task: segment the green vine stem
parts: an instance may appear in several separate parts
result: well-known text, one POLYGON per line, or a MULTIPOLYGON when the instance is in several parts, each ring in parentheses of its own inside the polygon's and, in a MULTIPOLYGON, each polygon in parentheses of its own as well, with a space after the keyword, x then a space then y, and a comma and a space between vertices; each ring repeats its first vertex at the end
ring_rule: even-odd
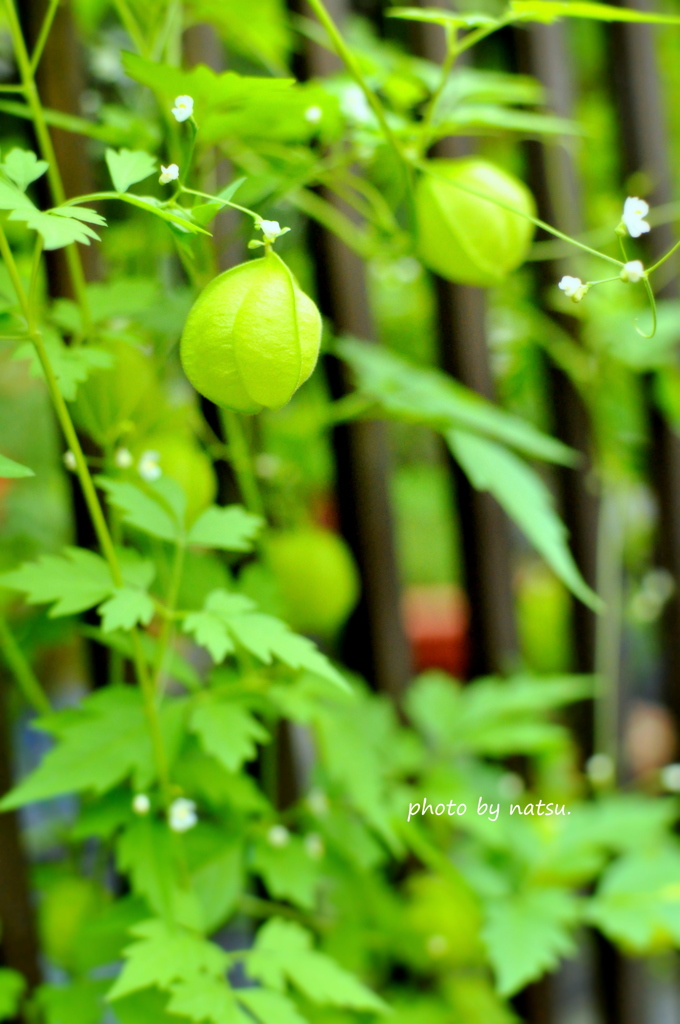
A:
MULTIPOLYGON (((75 459, 76 471, 102 554, 107 562, 115 587, 124 587, 124 581, 111 535, 81 446, 66 403, 62 395, 40 332, 35 323, 35 305, 27 296, 4 231, 0 226, 0 253, 5 263, 27 323, 27 333, 36 350, 50 395, 65 439, 75 459)), ((165 800, 169 804, 171 797, 168 763, 156 703, 156 698, 152 681, 147 671, 139 633, 135 628, 131 633, 135 669, 142 693, 158 774, 165 800)))
POLYGON ((228 409, 220 408, 219 412, 229 451, 229 458, 235 473, 240 491, 247 509, 251 512, 260 515, 264 515, 264 507, 253 468, 251 456, 241 417, 238 413, 228 409))
MULTIPOLYGON (((47 176, 55 204, 60 205, 66 201, 66 196, 51 138, 42 107, 35 80, 34 67, 28 53, 13 0, 3 0, 24 95, 30 111, 41 153, 48 164, 47 176)), ((77 302, 80 307, 86 332, 90 334, 92 330, 92 322, 86 288, 86 282, 81 259, 76 243, 72 243, 65 250, 69 272, 77 302)), ((40 45, 44 47, 48 34, 40 45)), ((48 32, 51 23, 47 25, 48 32)))
POLYGON ((404 168, 409 200, 413 206, 412 164, 405 154, 401 144, 389 124, 383 107, 375 93, 368 85, 358 62, 345 42, 342 35, 322 0, 308 0, 310 7, 327 33, 335 51, 363 93, 377 119, 386 140, 393 150, 400 163, 404 168))
POLYGON ((49 714, 52 709, 49 701, 30 665, 9 627, 4 615, 0 611, 0 650, 8 667, 14 676, 28 704, 40 715, 49 714))

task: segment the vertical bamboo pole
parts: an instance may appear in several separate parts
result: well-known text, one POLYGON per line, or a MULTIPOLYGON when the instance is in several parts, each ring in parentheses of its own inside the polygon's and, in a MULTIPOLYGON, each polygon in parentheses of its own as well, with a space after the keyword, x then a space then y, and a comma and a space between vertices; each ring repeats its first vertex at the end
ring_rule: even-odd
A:
MULTIPOLYGON (((410 654, 401 619, 399 582, 389 492, 390 461, 386 428, 379 422, 357 422, 340 426, 334 432, 338 499, 341 528, 357 559, 362 583, 362 599, 347 628, 344 656, 349 666, 365 675, 379 689, 397 698, 405 688, 410 674, 410 654)), ((322 311, 331 321, 336 335, 349 334, 365 340, 374 340, 374 330, 369 306, 364 268, 361 259, 329 232, 312 227, 311 233, 317 268, 319 297, 322 311)), ((321 76, 339 69, 336 57, 310 41, 305 50, 305 73, 310 76, 321 76)), ((346 394, 349 387, 344 368, 337 360, 329 358, 326 365, 331 391, 336 398, 346 394)), ((341 24, 349 9, 345 0, 334 0, 328 6, 334 19, 341 24)), ((335 197, 327 195, 328 201, 341 205, 335 197)), ((301 13, 312 16, 304 4, 301 13)))
MULTIPOLYGON (((451 461, 459 521, 465 584, 470 606, 471 661, 469 669, 471 677, 502 670, 512 664, 517 652, 517 639, 513 605, 510 530, 507 518, 493 498, 474 489, 456 463, 451 461)), ((491 371, 486 331, 486 299, 484 290, 455 284, 436 277, 441 366, 458 380, 487 398, 494 400, 495 390, 491 371)), ((436 25, 417 25, 413 32, 414 48, 419 55, 441 65, 446 55, 444 30, 436 25)), ((468 140, 448 137, 437 144, 433 156, 452 158, 467 155, 471 150, 468 140)), ((434 0, 419 0, 422 7, 441 6, 434 0)))
MULTIPOLYGON (((641 171, 652 185, 646 199, 652 207, 669 201, 673 198, 665 116, 655 48, 655 28, 649 25, 616 24, 612 26, 613 39, 611 69, 614 102, 618 106, 624 176, 641 171)), ((659 501, 658 561, 671 574, 676 584, 676 592, 667 606, 663 622, 664 638, 664 697, 680 722, 680 574, 680 437, 660 415, 650 393, 649 407, 652 431, 651 470, 659 501)), ((645 239, 650 259, 656 259, 669 249, 676 239, 671 224, 656 226, 645 239)), ((675 258, 673 278, 659 294, 663 298, 677 297, 680 292, 677 278, 679 263, 675 258)), ((643 11, 650 6, 644 0, 623 4, 643 11)))
MULTIPOLYGON (((4 965, 20 972, 26 980, 30 991, 41 982, 41 974, 39 963, 38 942, 34 911, 29 888, 28 868, 22 845, 17 812, 0 814, 0 951, 4 965)), ((5 795, 13 784, 11 745, 11 728, 7 696, 7 678, 0 669, 0 795, 5 795)))

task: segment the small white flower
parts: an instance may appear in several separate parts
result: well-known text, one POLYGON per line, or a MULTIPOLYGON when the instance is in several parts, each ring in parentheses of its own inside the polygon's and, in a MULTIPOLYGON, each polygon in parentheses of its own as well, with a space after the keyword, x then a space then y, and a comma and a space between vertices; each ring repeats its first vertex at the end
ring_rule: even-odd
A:
POLYGON ((117 468, 124 469, 130 468, 133 463, 133 456, 127 448, 122 447, 117 449, 114 455, 114 463, 117 468))
POLYGON ((449 948, 449 943, 446 937, 440 934, 434 934, 429 936, 426 943, 426 948, 429 955, 433 958, 439 958, 445 955, 449 948))
POLYGON ((182 95, 175 98, 175 105, 172 109, 173 115, 178 122, 183 122, 187 120, 193 115, 194 107, 194 102, 192 97, 187 95, 182 95))
POLYGON ((647 202, 637 197, 628 197, 625 201, 623 210, 622 221, 631 237, 637 238, 641 235, 650 231, 650 224, 644 219, 649 212, 649 206, 647 202))
POLYGON ((285 826, 278 824, 271 827, 267 834, 267 840, 272 847, 281 848, 286 846, 290 840, 290 832, 285 826))
POLYGON ((198 820, 195 801, 181 797, 174 800, 169 809, 168 814, 168 823, 172 831, 180 833, 185 832, 191 829, 197 824, 198 820))
POLYGON ((573 298, 583 286, 583 283, 580 278, 566 275, 563 276, 558 285, 559 289, 562 290, 567 297, 573 298))
POLYGON ((587 774, 591 782, 595 785, 607 783, 613 780, 615 769, 614 763, 610 755, 599 753, 590 757, 586 763, 585 768, 587 774))
POLYGON ((71 471, 75 471, 77 467, 76 459, 74 453, 69 449, 64 453, 63 458, 63 462, 67 469, 71 471))
POLYGON ((675 763, 665 766, 661 771, 661 781, 665 790, 676 793, 680 792, 680 764, 675 763))
POLYGON ((304 117, 307 122, 311 124, 317 124, 321 121, 323 114, 322 108, 317 105, 312 105, 305 110, 304 117))
POLYGON ((163 473, 159 464, 160 455, 157 451, 151 450, 143 452, 138 462, 137 470, 142 479, 148 482, 152 482, 160 478, 163 473))
POLYGON ((142 816, 148 814, 151 806, 150 800, 147 794, 143 793, 137 793, 132 800, 132 807, 135 814, 142 816))
POLYGON ((291 229, 287 227, 281 228, 280 224, 276 221, 260 220, 257 225, 263 234, 265 242, 271 244, 278 238, 288 232, 291 229))
POLYGON ((643 264, 640 260, 633 260, 624 264, 620 274, 621 280, 625 282, 635 284, 640 282, 645 276, 645 272, 643 264))
POLYGON ((304 840, 304 845, 307 855, 313 860, 319 860, 324 856, 325 850, 325 846, 322 837, 316 833, 309 833, 304 840))
POLYGON ((166 167, 161 164, 161 173, 159 179, 160 184, 167 184, 178 179, 179 175, 179 168, 177 164, 173 163, 166 167))

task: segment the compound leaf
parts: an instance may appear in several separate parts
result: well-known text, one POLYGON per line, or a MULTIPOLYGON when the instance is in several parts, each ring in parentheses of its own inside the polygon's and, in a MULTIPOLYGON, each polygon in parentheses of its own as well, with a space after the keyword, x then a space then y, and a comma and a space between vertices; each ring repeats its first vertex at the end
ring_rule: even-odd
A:
POLYGON ((139 990, 154 986, 168 991, 175 982, 199 979, 203 985, 210 979, 218 979, 222 977, 229 963, 229 957, 218 946, 179 926, 174 926, 159 919, 151 919, 133 927, 130 932, 138 939, 125 950, 126 961, 122 971, 108 994, 108 999, 112 1001, 139 990))
POLYGON ((98 555, 85 549, 68 547, 59 555, 43 555, 36 562, 25 563, 17 569, 0 576, 0 585, 25 592, 28 604, 37 604, 55 602, 49 613, 50 617, 74 614, 88 609, 98 604, 112 593, 114 586, 110 571, 105 561, 98 555))
POLYGON ((254 540, 264 523, 261 517, 248 513, 242 506, 234 505, 223 508, 213 505, 200 515, 191 528, 188 538, 190 544, 233 551, 251 551, 254 540))
POLYGON ((130 186, 145 179, 155 172, 157 166, 156 161, 151 155, 144 151, 134 151, 124 148, 118 151, 107 148, 105 158, 115 190, 120 193, 125 193, 130 186))
POLYGON ((288 980, 308 998, 318 1003, 383 1013, 387 1008, 386 1004, 354 976, 339 966, 334 960, 312 948, 312 938, 309 932, 297 923, 273 917, 259 930, 253 951, 247 955, 246 962, 248 973, 276 991, 283 992, 288 980))
POLYGON ((257 744, 269 742, 270 734, 243 704, 232 701, 221 701, 211 700, 199 705, 193 712, 190 723, 191 730, 197 734, 205 751, 214 757, 230 772, 237 772, 244 762, 252 760, 257 754, 257 744))
POLYGON ((1 166, 4 172, 22 192, 34 181, 43 175, 49 166, 46 161, 38 159, 34 152, 14 147, 6 156, 1 166))
POLYGON ((580 918, 579 904, 572 894, 563 889, 551 888, 532 888, 506 899, 495 898, 488 907, 482 937, 497 978, 499 992, 505 996, 512 995, 556 966, 561 958, 573 954, 577 948, 571 932, 580 918))

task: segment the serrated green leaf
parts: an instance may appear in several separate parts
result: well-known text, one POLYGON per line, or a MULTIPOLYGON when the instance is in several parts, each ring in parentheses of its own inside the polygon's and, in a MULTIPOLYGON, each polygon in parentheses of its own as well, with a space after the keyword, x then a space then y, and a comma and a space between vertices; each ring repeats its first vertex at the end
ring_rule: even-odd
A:
POLYGON ((206 600, 203 611, 184 616, 183 631, 193 633, 211 652, 215 660, 219 661, 232 651, 234 641, 265 664, 272 664, 274 657, 293 669, 306 669, 347 691, 347 684, 340 674, 310 640, 294 633, 280 620, 256 611, 253 602, 246 597, 218 589, 211 592, 206 600))
POLYGON ((48 250, 58 249, 76 242, 86 245, 90 245, 90 239, 100 240, 98 234, 82 220, 79 210, 74 213, 75 207, 63 207, 43 212, 35 209, 21 207, 13 209, 9 216, 9 220, 25 222, 28 227, 40 233, 43 239, 43 249, 48 250))
POLYGON ((367 988, 353 975, 341 968, 334 960, 312 948, 312 938, 309 932, 297 923, 272 917, 259 931, 252 951, 245 957, 248 973, 276 991, 283 993, 287 980, 314 1002, 360 1010, 383 1012, 387 1010, 387 1006, 377 995, 367 988))
POLYGON ((427 425, 443 432, 456 428, 473 431, 502 442, 532 457, 569 465, 574 463, 577 457, 575 452, 517 417, 508 414, 441 371, 423 368, 410 363, 379 346, 345 338, 337 343, 338 355, 348 363, 358 378, 360 391, 379 405, 387 417, 427 425))
POLYGON ((623 945, 631 954, 642 955, 676 947, 680 942, 680 845, 666 842, 663 846, 642 851, 634 851, 616 861, 607 868, 599 884, 596 896, 590 901, 587 912, 588 920, 597 926, 613 941, 623 945))
POLYGON ((252 550, 254 540, 264 525, 263 519, 259 516, 248 513, 242 506, 235 505, 222 508, 213 505, 202 513, 194 523, 189 532, 188 541, 191 544, 233 551, 248 551, 252 550))
POLYGON ((108 999, 114 1001, 134 992, 154 986, 167 990, 178 981, 190 981, 197 978, 203 981, 222 978, 230 962, 229 957, 218 946, 179 926, 173 926, 164 921, 151 919, 133 927, 130 932, 138 939, 125 950, 126 961, 122 971, 108 994, 108 999))
MULTIPOLYGON (((78 385, 87 380, 91 372, 96 369, 108 369, 113 363, 111 354, 103 349, 89 345, 82 345, 75 347, 66 346, 58 336, 48 334, 44 339, 44 344, 62 396, 68 401, 75 400, 78 385)), ((17 360, 28 359, 30 364, 29 371, 31 376, 44 379, 43 367, 31 342, 20 345, 11 358, 17 360)))
POLYGON ((256 845, 253 857, 253 869, 262 876, 271 895, 276 898, 288 900, 305 909, 311 910, 314 906, 318 881, 318 872, 301 839, 292 834, 284 846, 277 848, 262 838, 256 845))
POLYGON ((146 533, 164 540, 175 541, 181 537, 180 527, 167 508, 151 493, 133 484, 99 475, 96 479, 97 486, 105 491, 111 504, 121 511, 124 522, 146 533))
POLYGON ((97 609, 102 618, 102 630, 107 633, 118 629, 131 630, 138 622, 147 626, 153 617, 155 610, 154 602, 147 592, 129 587, 125 587, 116 589, 111 597, 97 609))
POLYGON ((244 762, 251 760, 257 755, 257 743, 268 743, 271 737, 268 732, 243 704, 232 701, 211 699, 198 705, 191 716, 190 729, 197 734, 205 751, 216 759, 230 772, 237 772, 244 762))
POLYGON ((572 17, 609 22, 619 21, 626 22, 668 24, 680 24, 680 17, 660 14, 602 3, 590 2, 586 0, 511 0, 510 11, 519 20, 535 21, 549 23, 564 17, 572 17))
POLYGON ((169 1012, 187 1017, 196 1022, 210 1021, 214 1024, 251 1024, 251 1018, 241 1010, 236 1002, 234 995, 226 979, 196 977, 174 983, 171 987, 171 997, 167 1006, 169 1012))
POLYGON ((35 475, 31 469, 16 462, 0 453, 0 479, 11 479, 31 477, 35 475))
POLYGON ((556 966, 562 957, 573 955, 577 947, 572 933, 581 916, 578 900, 565 889, 535 887, 508 898, 496 898, 488 905, 482 937, 496 975, 499 992, 505 996, 512 995, 556 966))
POLYGON ((0 1022, 17 1017, 21 999, 27 987, 25 980, 20 973, 12 969, 3 967, 0 971, 0 1022))
POLYGON ((584 581, 568 547, 566 528, 555 511, 551 494, 537 473, 512 452, 489 440, 464 431, 447 431, 445 437, 453 454, 476 489, 490 492, 536 548, 559 577, 576 596, 593 610, 600 611, 603 606, 601 600, 584 581))
POLYGON ((293 1002, 281 993, 269 991, 261 988, 236 989, 236 997, 257 1019, 262 1024, 307 1024, 305 1018, 301 1015, 293 1002))
POLYGON ((45 727, 58 737, 56 745, 45 755, 37 768, 19 783, 0 803, 0 809, 8 810, 65 793, 91 791, 104 793, 131 775, 139 789, 147 786, 156 776, 150 737, 140 693, 134 687, 112 686, 94 693, 85 699, 78 709, 58 713, 45 720, 45 727))
POLYGON ((0 179, 0 210, 12 210, 22 209, 29 211, 36 211, 38 210, 26 194, 9 181, 0 179))
POLYGON ((108 148, 104 155, 115 190, 120 193, 125 193, 130 186, 147 178, 157 170, 156 159, 144 151, 133 151, 124 148, 118 151, 108 148))
POLYGON ((202 925, 202 910, 191 888, 179 886, 178 879, 182 877, 181 865, 177 861, 177 844, 165 821, 149 815, 145 817, 136 817, 129 823, 116 841, 116 862, 119 870, 129 878, 132 890, 136 895, 141 896, 155 913, 194 929, 200 929, 202 925))
POLYGON ((513 753, 538 753, 565 742, 566 736, 564 727, 546 720, 546 712, 593 695, 593 681, 591 677, 538 678, 522 677, 507 680, 487 679, 477 681, 469 687, 462 687, 444 674, 427 673, 410 687, 406 699, 409 715, 422 731, 442 749, 452 753, 473 753, 484 756, 501 757, 513 753))
POLYGON ((50 617, 74 614, 91 608, 103 601, 115 589, 108 565, 100 556, 81 548, 66 548, 62 555, 42 555, 37 562, 23 564, 16 570, 0 575, 0 586, 25 592, 28 604, 55 603, 49 612, 50 617))
POLYGON ((6 156, 1 166, 6 175, 13 181, 22 192, 34 181, 43 175, 49 166, 46 161, 38 159, 35 153, 15 147, 6 156))

